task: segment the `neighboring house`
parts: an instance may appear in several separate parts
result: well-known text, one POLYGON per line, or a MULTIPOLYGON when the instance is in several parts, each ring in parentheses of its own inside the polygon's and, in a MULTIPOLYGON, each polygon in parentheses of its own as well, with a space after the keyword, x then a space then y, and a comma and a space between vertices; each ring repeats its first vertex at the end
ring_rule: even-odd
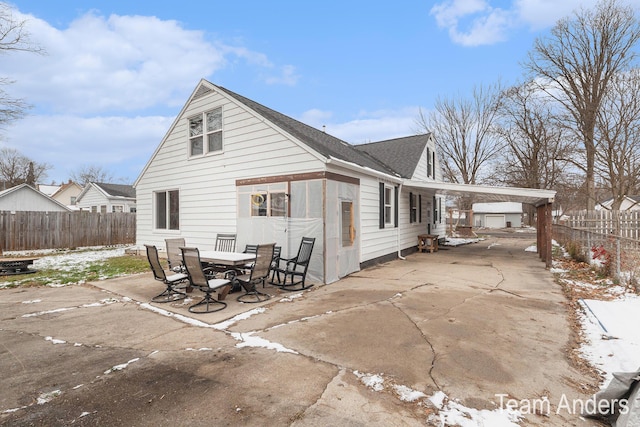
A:
POLYGON ((45 184, 36 184, 36 189, 41 192, 51 197, 54 193, 60 189, 60 186, 58 185, 53 184, 49 185, 45 184))
POLYGON ((51 195, 52 198, 64 204, 68 207, 73 210, 78 210, 77 199, 81 193, 83 189, 80 185, 74 182, 70 181, 68 183, 62 184, 56 192, 51 195))
POLYGON ((130 185, 89 182, 75 200, 79 210, 104 213, 119 212, 136 212, 136 193, 134 187, 130 185))
POLYGON ((522 227, 522 222, 523 210, 522 203, 510 202, 493 202, 491 203, 474 203, 472 207, 473 213, 473 221, 474 227, 494 228, 517 227, 522 227))
POLYGON ((38 211, 51 212, 58 211, 65 212, 70 210, 66 206, 45 194, 26 184, 22 184, 17 186, 10 188, 0 192, 0 211, 9 211, 13 212, 24 211, 38 211))
MULTIPOLYGON (((633 211, 640 210, 640 196, 625 196, 620 206, 620 211, 633 211)), ((608 200, 598 203, 595 207, 596 210, 611 210, 613 202, 613 198, 608 199, 608 200)))
POLYGON ((426 134, 362 145, 352 145, 205 80, 201 80, 135 182, 137 201, 137 243, 165 247, 164 238, 185 237, 187 245, 212 250, 217 233, 237 233, 239 251, 246 245, 273 242, 282 247, 282 257, 294 256, 303 235, 317 238, 308 274, 322 283, 331 283, 366 266, 415 251, 418 234, 430 233, 445 236, 445 197, 427 186, 443 181, 433 136, 426 134))

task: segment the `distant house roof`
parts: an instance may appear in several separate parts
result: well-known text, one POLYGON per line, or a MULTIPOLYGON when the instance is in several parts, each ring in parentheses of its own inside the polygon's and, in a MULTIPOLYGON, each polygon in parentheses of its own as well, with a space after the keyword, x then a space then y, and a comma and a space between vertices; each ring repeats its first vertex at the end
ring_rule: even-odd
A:
POLYGON ((489 203, 473 203, 473 209, 474 213, 523 213, 522 203, 514 202, 491 202, 489 203))
POLYGON ((79 202, 84 196, 90 188, 95 188, 99 192, 103 194, 105 198, 109 199, 112 198, 125 198, 135 200, 136 198, 136 192, 134 187, 130 185, 103 183, 91 182, 87 184, 77 198, 79 202))
POLYGON ((98 187, 107 195, 113 197, 119 197, 136 198, 136 192, 134 187, 130 185, 117 184, 105 183, 94 183, 93 184, 98 187))
MULTIPOLYGON (((28 192, 35 195, 38 198, 35 200, 42 200, 42 202, 48 205, 53 205, 62 209, 59 210, 69 211, 70 209, 68 207, 47 195, 25 183, 9 188, 0 192, 0 199, 6 198, 11 200, 10 196, 13 194, 20 194, 20 192, 28 192)), ((44 205, 42 205, 42 208, 36 210, 47 211, 51 210, 44 205)), ((34 210, 33 208, 29 208, 25 210, 34 210)))
POLYGON ((37 190, 49 196, 51 196, 60 189, 60 185, 55 185, 37 184, 37 190))

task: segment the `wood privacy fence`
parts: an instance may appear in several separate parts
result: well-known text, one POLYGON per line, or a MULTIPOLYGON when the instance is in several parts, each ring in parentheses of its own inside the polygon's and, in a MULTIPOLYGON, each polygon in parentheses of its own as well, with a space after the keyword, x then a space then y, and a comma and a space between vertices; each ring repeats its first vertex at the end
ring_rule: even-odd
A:
POLYGON ((20 212, 0 211, 0 251, 11 251, 83 247, 88 246, 100 246, 135 243, 136 233, 136 213, 93 213, 84 211, 70 212, 20 212))

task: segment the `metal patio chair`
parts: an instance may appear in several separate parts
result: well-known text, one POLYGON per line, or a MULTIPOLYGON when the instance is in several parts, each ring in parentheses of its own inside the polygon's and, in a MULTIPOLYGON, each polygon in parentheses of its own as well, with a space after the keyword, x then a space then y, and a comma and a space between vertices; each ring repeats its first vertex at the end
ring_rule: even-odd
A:
POLYGON ((275 243, 258 245, 256 253, 256 260, 249 273, 237 277, 236 279, 245 291, 245 293, 237 297, 238 301, 246 303, 256 303, 266 301, 270 299, 271 295, 257 291, 257 284, 262 283, 264 288, 264 284, 269 275, 270 268, 273 257, 275 243))
POLYGON ((179 290, 178 285, 187 283, 188 275, 184 273, 175 273, 167 275, 163 267, 160 262, 156 246, 145 244, 147 256, 149 263, 155 279, 164 283, 166 287, 163 292, 152 298, 152 302, 160 303, 164 303, 176 301, 186 298, 186 293, 179 290))
POLYGON ((277 282, 271 281, 270 283, 275 285, 286 291, 298 291, 310 288, 313 284, 309 285, 305 283, 307 273, 312 252, 316 238, 302 237, 298 252, 296 256, 288 259, 284 258, 279 258, 277 266, 273 270, 275 274, 277 282), (281 273, 284 277, 281 281, 281 273), (289 279, 290 283, 286 283, 289 279))
POLYGON ((235 272, 231 270, 224 273, 224 278, 216 278, 213 270, 207 268, 203 268, 198 248, 181 247, 185 269, 186 268, 190 285, 205 293, 205 295, 202 300, 192 305, 188 308, 189 312, 196 313, 208 313, 223 310, 227 305, 223 300, 227 293, 235 276, 235 272), (212 296, 213 292, 217 292, 217 299, 212 296))
POLYGON ((183 263, 182 256, 180 248, 186 246, 185 239, 183 238, 168 238, 165 239, 167 255, 167 260, 169 265, 169 269, 176 272, 186 273, 183 263))
POLYGON ((215 251, 235 252, 236 246, 236 234, 219 234, 216 236, 215 251))

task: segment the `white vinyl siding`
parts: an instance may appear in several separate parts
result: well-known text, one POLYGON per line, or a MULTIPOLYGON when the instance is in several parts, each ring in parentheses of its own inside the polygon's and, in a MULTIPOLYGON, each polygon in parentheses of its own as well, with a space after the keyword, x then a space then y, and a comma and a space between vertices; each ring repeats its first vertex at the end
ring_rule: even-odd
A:
POLYGON ((302 173, 324 170, 324 164, 320 159, 292 141, 284 134, 271 127, 263 118, 258 117, 215 91, 193 100, 176 120, 136 185, 138 206, 137 211, 137 242, 164 245, 164 238, 172 234, 180 234, 189 237, 188 244, 205 249, 213 249, 216 233, 236 232, 237 203, 236 198, 236 180, 278 175, 302 173), (219 107, 223 109, 224 154, 220 156, 203 156, 196 158, 188 156, 188 118, 219 107), (152 217, 152 195, 154 191, 177 187, 180 191, 180 230, 153 230, 152 217))

